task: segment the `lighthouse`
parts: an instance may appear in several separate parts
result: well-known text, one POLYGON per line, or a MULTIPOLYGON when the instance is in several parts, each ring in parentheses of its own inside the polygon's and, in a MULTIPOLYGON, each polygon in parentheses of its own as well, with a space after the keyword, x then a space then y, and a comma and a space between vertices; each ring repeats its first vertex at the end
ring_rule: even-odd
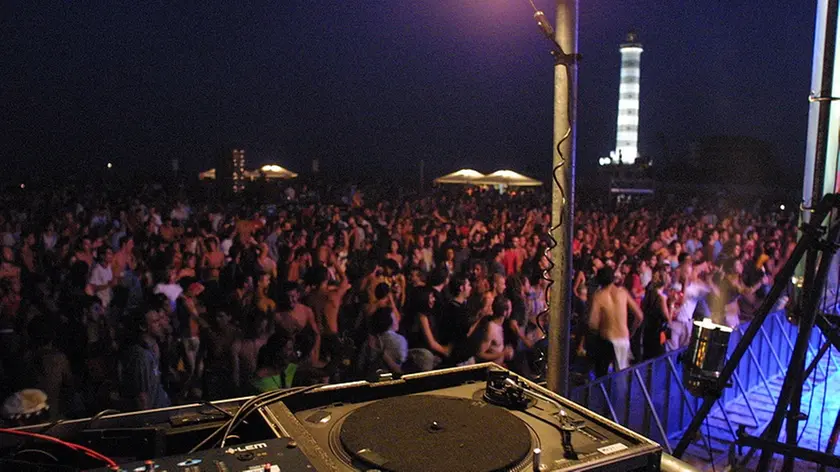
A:
POLYGON ((638 156, 639 101, 640 83, 640 60, 643 49, 638 40, 638 35, 634 32, 629 32, 626 37, 626 41, 620 45, 621 65, 615 154, 613 163, 633 164, 638 156))

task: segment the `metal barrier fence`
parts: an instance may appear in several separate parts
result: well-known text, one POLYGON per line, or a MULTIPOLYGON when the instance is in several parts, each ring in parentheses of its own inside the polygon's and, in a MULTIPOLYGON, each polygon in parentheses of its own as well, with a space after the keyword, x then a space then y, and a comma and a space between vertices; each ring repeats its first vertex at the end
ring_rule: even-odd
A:
MULTIPOLYGON (((659 443, 670 453, 672 441, 680 438, 700 405, 701 399, 693 396, 684 388, 682 381, 682 366, 679 360, 684 349, 666 354, 589 382, 570 391, 572 400, 659 443)), ((754 427, 761 426, 755 409, 759 406, 751 404, 748 392, 757 389, 771 398, 774 404, 778 400, 770 382, 774 377, 785 373, 792 351, 797 328, 786 320, 784 312, 778 312, 768 316, 758 335, 753 341, 733 376, 733 385, 725 390, 717 405, 723 417, 726 430, 735 438, 739 424, 754 427), (746 412, 728 412, 726 405, 741 400, 746 404, 746 412)), ((822 333, 814 329, 809 348, 811 357, 822 343, 822 333)), ((733 333, 729 347, 729 355, 741 338, 748 322, 733 333)), ((820 375, 826 375, 825 366, 818 366, 820 375)))

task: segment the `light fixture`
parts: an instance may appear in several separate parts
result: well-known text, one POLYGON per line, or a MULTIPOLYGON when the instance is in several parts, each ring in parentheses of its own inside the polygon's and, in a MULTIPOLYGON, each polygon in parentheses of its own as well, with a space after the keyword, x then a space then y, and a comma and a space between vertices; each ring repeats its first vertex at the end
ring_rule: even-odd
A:
POLYGON ((785 205, 783 204, 782 203, 779 207, 780 210, 783 211, 786 209, 785 205))
POLYGON ((113 167, 112 163, 110 162, 107 163, 107 168, 110 169, 113 167))
POLYGON ((684 370, 683 375, 683 382, 687 390, 697 398, 718 392, 717 381, 725 364, 730 337, 733 332, 732 328, 714 323, 709 317, 703 320, 693 322, 693 330, 690 342, 682 360, 684 370))

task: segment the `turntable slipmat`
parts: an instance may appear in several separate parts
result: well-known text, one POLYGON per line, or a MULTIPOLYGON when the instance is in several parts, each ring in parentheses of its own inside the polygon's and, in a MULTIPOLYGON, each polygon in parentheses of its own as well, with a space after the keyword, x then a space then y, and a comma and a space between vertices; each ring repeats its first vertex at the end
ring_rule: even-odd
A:
POLYGON ((341 443, 347 453, 375 468, 395 472, 418 471, 472 471, 483 472, 509 469, 515 467, 527 457, 531 449, 531 435, 526 424, 505 409, 475 400, 429 395, 417 395, 384 399, 362 407, 350 414, 342 423, 339 435, 341 443))

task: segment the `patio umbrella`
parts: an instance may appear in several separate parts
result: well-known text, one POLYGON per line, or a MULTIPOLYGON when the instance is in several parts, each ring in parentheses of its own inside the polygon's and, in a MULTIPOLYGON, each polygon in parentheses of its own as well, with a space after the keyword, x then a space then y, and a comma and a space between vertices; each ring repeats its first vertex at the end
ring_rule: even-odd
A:
POLYGON ((268 165, 263 165, 259 170, 265 178, 271 180, 276 179, 280 179, 282 180, 296 178, 298 174, 290 171, 278 165, 274 164, 268 165))
POLYGON ((541 186, 542 182, 538 180, 531 178, 510 170, 499 170, 473 182, 479 185, 495 185, 518 186, 541 186))
POLYGON ((485 177, 485 175, 472 169, 462 169, 455 172, 445 175, 434 180, 435 183, 444 184, 473 184, 478 179, 485 177))

